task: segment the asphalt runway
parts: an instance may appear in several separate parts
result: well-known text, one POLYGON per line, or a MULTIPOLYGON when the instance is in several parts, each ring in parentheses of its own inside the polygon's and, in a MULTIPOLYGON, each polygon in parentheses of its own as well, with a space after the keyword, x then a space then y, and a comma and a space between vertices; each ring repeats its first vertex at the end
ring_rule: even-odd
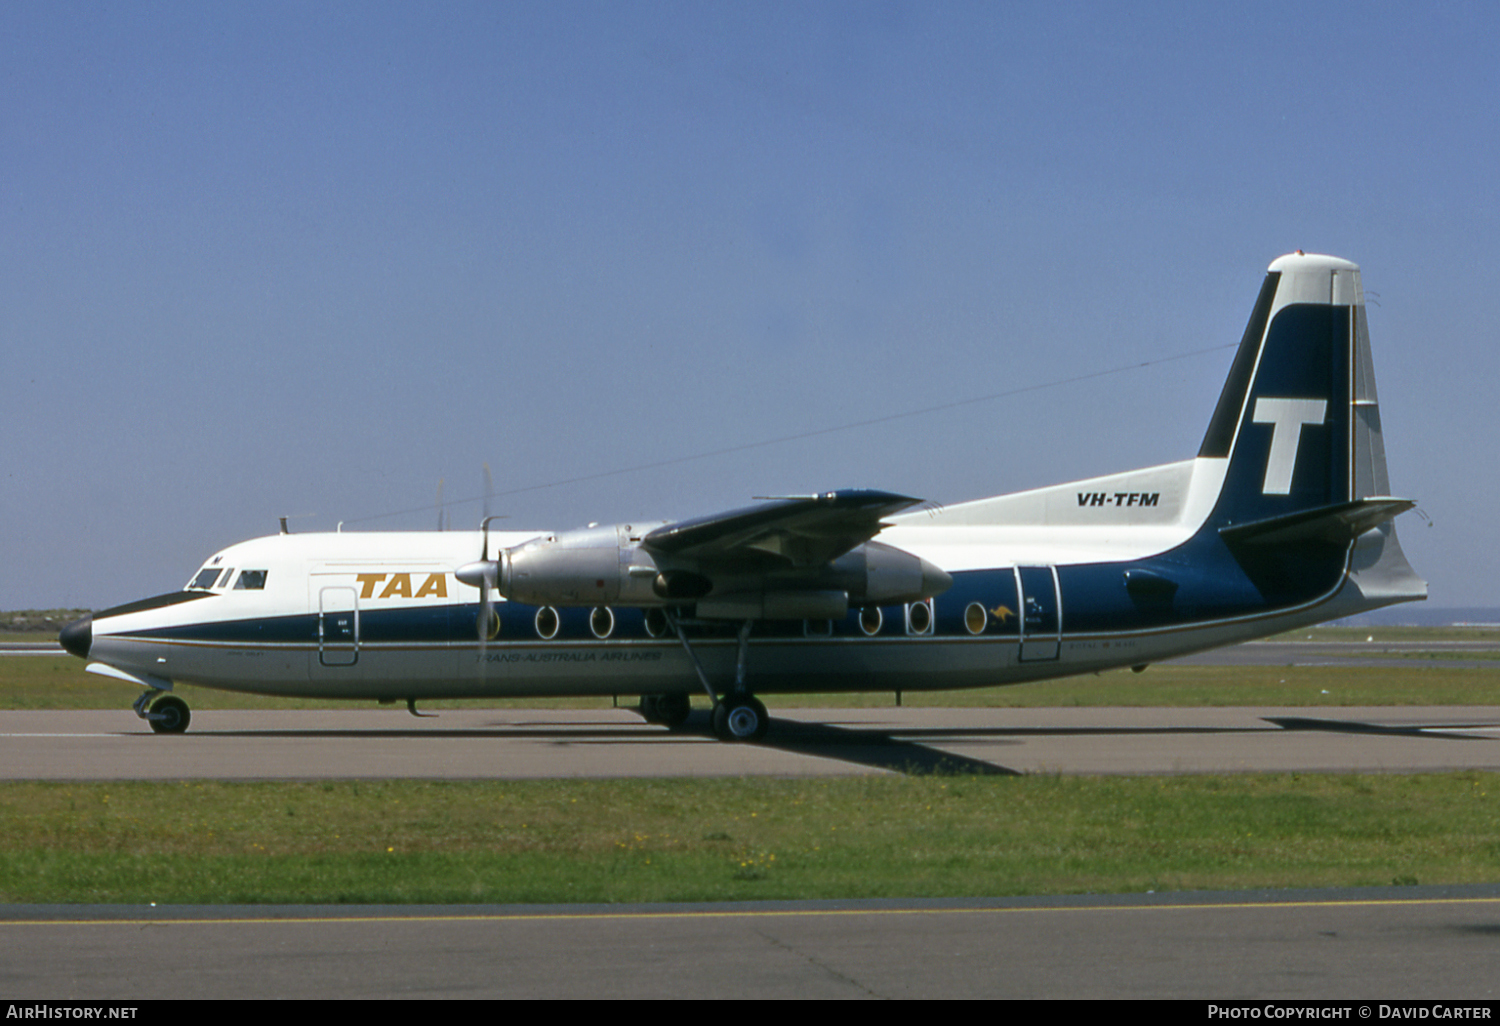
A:
POLYGON ((0 780, 220 779, 503 779, 593 777, 768 776, 796 777, 943 770, 983 773, 1150 774, 1233 772, 1391 772, 1500 770, 1500 707, 1472 707, 884 709, 773 709, 771 729, 759 744, 724 744, 712 738, 706 712, 696 711, 685 729, 675 732, 647 724, 629 710, 455 710, 416 720, 403 710, 201 711, 185 735, 156 735, 129 711, 0 711, 0 780))
POLYGON ((145 908, 70 906, 0 907, 0 989, 10 1000, 210 998, 1189 998, 1223 1000, 1352 1000, 1350 1019, 1361 1018, 1358 1003, 1431 1000, 1459 1003, 1493 1000, 1500 989, 1494 968, 1500 936, 1500 886, 947 901, 822 902, 604 907, 145 908))

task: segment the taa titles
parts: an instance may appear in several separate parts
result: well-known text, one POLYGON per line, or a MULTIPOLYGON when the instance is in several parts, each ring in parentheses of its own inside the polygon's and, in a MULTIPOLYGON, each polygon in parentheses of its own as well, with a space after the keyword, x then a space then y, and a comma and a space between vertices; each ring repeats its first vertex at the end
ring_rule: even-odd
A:
POLYGON ((694 693, 708 701, 715 733, 724 740, 758 740, 770 722, 758 694, 949 689, 1034 681, 1153 662, 1427 596, 1400 548, 1392 520, 1414 504, 1390 493, 1359 268, 1346 260, 1298 252, 1271 263, 1196 457, 1140 470, 940 507, 892 492, 852 489, 773 499, 699 518, 551 531, 470 531, 279 534, 235 544, 212 556, 181 590, 97 612, 65 627, 59 640, 93 672, 142 686, 135 708, 159 733, 186 730, 190 710, 171 690, 179 682, 262 694, 408 702, 438 698, 608 695, 637 697, 645 719, 675 727, 686 721, 694 693))

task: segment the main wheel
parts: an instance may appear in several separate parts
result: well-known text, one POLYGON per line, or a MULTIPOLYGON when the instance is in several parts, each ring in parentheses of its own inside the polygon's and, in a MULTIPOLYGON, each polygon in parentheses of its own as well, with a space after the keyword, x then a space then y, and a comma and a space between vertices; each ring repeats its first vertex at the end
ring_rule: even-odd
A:
POLYGON ((646 695, 641 696, 639 708, 640 715, 649 723, 661 724, 670 729, 680 728, 691 713, 691 703, 687 695, 672 693, 646 695))
POLYGON ((688 718, 691 712, 691 702, 687 695, 681 694, 667 694, 658 696, 657 709, 658 721, 665 725, 668 729, 674 730, 680 728, 688 718))
POLYGON ((716 705, 713 714, 714 733, 722 740, 728 742, 756 741, 763 737, 768 727, 768 716, 764 705, 752 696, 730 696, 716 705))
POLYGON ((150 707, 151 716, 148 721, 153 731, 159 733, 176 734, 186 732, 190 722, 190 711, 188 705, 181 699, 175 696, 167 695, 157 699, 150 707))

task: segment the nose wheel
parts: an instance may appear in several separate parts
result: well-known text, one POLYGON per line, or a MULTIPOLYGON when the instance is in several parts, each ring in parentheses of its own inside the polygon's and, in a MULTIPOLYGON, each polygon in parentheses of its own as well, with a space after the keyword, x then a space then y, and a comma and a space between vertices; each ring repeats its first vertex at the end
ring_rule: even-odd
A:
POLYGON ((148 690, 141 695, 133 705, 137 715, 148 721, 153 731, 157 733, 178 734, 185 732, 189 725, 191 717, 190 710, 186 702, 172 694, 162 695, 153 702, 152 698, 161 692, 154 690, 148 690))

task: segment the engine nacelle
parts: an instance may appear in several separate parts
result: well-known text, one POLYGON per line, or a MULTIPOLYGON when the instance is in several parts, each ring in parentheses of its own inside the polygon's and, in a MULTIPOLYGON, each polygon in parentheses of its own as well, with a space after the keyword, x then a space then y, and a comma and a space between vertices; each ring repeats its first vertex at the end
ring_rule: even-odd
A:
POLYGON ((650 606, 670 602, 652 588, 661 573, 650 553, 639 546, 640 536, 627 524, 557 533, 534 539, 501 554, 498 589, 507 599, 537 605, 568 606, 650 606))
POLYGON ((851 604, 858 606, 891 605, 919 601, 942 593, 952 586, 952 576, 933 564, 904 550, 878 542, 872 541, 857 547, 832 562, 830 568, 838 581, 838 586, 848 591, 851 604))

